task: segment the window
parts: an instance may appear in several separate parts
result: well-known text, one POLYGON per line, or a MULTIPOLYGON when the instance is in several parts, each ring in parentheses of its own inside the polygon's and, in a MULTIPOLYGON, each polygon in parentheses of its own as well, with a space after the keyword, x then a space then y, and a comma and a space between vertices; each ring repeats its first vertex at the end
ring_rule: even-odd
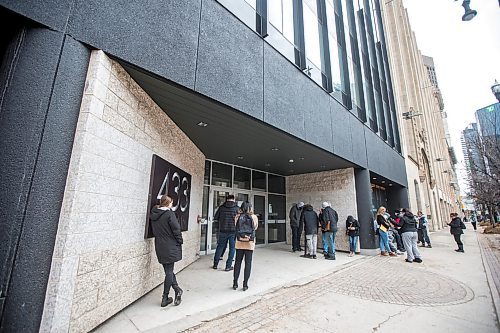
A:
POLYGON ((293 0, 268 0, 269 11, 268 15, 270 24, 278 30, 290 43, 294 44, 294 28, 293 17, 294 13, 293 6, 293 0))
POLYGON ((256 189, 266 191, 267 187, 266 186, 266 173, 257 171, 253 170, 255 171, 252 171, 252 189, 256 189))
POLYGON ((210 180, 211 162, 207 160, 205 162, 204 182, 205 185, 209 185, 210 184, 210 180))
POLYGON ((339 51, 340 53, 339 44, 337 38, 337 33, 335 18, 335 13, 334 9, 333 0, 326 0, 326 11, 329 45, 330 62, 331 70, 332 85, 333 89, 333 94, 340 102, 341 100, 342 83, 341 80, 340 66, 339 51))
POLYGON ((234 186, 235 188, 244 189, 250 189, 251 170, 247 169, 234 166, 234 186))
POLYGON ((304 0, 303 7, 304 33, 305 51, 307 68, 305 72, 317 82, 322 83, 322 60, 320 39, 321 27, 322 23, 319 18, 317 4, 315 0, 304 0))
POLYGON ((213 169, 212 174, 212 185, 228 187, 232 187, 232 166, 230 165, 213 162, 212 165, 213 169))
POLYGON ((285 177, 274 175, 272 174, 268 174, 268 192, 273 193, 285 194, 286 192, 286 184, 285 177))

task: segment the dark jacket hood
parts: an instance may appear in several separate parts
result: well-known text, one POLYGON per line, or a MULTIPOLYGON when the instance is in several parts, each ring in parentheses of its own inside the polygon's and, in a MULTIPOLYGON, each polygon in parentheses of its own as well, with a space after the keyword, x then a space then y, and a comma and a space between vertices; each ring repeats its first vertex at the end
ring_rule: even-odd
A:
POLYGON ((168 210, 163 210, 158 207, 153 207, 152 211, 151 209, 150 219, 154 221, 158 220, 161 216, 163 214, 168 210))
POLYGON ((347 218, 347 222, 351 223, 354 222, 355 218, 354 220, 354 217, 349 215, 347 218))
POLYGON ((313 206, 311 205, 305 205, 304 208, 304 210, 309 211, 313 211, 313 206))
POLYGON ((227 208, 232 208, 236 206, 238 204, 234 201, 228 201, 224 202, 223 206, 227 208))
POLYGON ((408 217, 412 219, 416 216, 412 215, 414 214, 410 212, 406 212, 405 211, 404 216, 408 217))

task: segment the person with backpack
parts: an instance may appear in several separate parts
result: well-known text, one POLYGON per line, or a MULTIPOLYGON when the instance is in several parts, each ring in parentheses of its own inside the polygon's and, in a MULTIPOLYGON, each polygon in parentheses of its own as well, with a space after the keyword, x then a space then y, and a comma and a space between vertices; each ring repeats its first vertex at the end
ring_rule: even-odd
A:
POLYGON ((349 215, 346 220, 346 232, 349 237, 349 246, 350 250, 349 257, 355 256, 355 252, 357 248, 357 244, 359 239, 359 235, 360 225, 359 223, 353 216, 349 215))
POLYGON ((427 228, 428 226, 428 222, 427 217, 421 212, 423 211, 418 211, 417 213, 418 225, 417 229, 418 235, 418 239, 421 244, 421 246, 425 247, 432 248, 427 228))
POLYGON ((243 258, 245 261, 244 275, 243 284, 243 291, 248 290, 248 281, 250 277, 253 253, 255 246, 255 230, 257 230, 258 224, 258 217, 253 213, 252 204, 245 200, 241 205, 239 211, 234 220, 236 233, 236 258, 234 267, 233 284, 233 288, 235 291, 238 287, 238 282, 243 258))
POLYGON ((238 207, 235 201, 234 195, 228 195, 225 202, 220 206, 214 216, 214 220, 217 220, 219 224, 219 230, 217 240, 217 246, 214 257, 213 269, 217 269, 219 260, 222 256, 228 242, 229 244, 229 252, 225 267, 225 271, 229 271, 233 270, 232 264, 235 252, 235 228, 234 219, 238 211, 238 207))
POLYGON ((304 227, 305 234, 306 238, 306 250, 304 255, 301 255, 301 257, 316 259, 317 239, 319 223, 318 217, 311 204, 306 204, 303 209, 303 211, 300 220, 304 227))
POLYGON ((164 287, 161 303, 161 307, 165 307, 173 302, 175 306, 180 304, 183 291, 179 286, 174 271, 174 264, 182 259, 182 249, 183 239, 180 225, 175 214, 172 210, 172 198, 164 194, 160 200, 160 204, 152 208, 150 216, 152 229, 155 240, 155 249, 158 261, 163 267, 165 272, 164 287), (169 297, 169 292, 172 287, 175 292, 175 298, 169 297))
POLYGON ((338 229, 338 214, 331 206, 328 202, 322 202, 322 210, 320 223, 323 236, 323 244, 324 250, 327 249, 327 254, 325 255, 325 259, 332 260, 336 260, 335 253, 336 250, 335 245, 335 236, 338 229))
POLYGON ((461 240, 461 236, 463 233, 463 229, 465 229, 465 225, 460 218, 457 213, 452 213, 450 214, 451 222, 447 224, 450 226, 450 233, 453 235, 458 247, 459 248, 454 251, 464 253, 464 249, 463 244, 461 240))

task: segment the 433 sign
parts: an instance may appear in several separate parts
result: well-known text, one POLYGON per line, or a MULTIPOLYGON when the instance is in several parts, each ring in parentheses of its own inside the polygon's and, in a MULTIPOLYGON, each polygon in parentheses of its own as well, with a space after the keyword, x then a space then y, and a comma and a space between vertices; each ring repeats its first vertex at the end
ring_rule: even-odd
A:
POLYGON ((150 224, 149 215, 152 207, 158 204, 162 195, 167 194, 173 199, 172 209, 176 215, 181 227, 181 231, 188 231, 189 212, 191 181, 191 175, 179 168, 156 155, 153 155, 149 193, 148 204, 148 209, 145 234, 145 238, 149 238, 153 237, 152 230, 150 224))

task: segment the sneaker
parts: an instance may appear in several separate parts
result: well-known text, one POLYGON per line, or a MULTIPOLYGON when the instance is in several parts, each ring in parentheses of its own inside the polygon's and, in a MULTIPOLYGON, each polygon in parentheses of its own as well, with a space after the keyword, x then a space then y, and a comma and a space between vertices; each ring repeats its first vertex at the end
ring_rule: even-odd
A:
POLYGON ((243 291, 246 291, 248 288, 249 287, 244 285, 243 287, 243 291))
POLYGON ((402 255, 405 253, 401 252, 403 251, 397 250, 396 254, 398 255, 402 255))
POLYGON ((330 260, 336 260, 336 259, 335 255, 331 256, 326 256, 325 259, 330 260))
POLYGON ((393 257, 397 257, 397 254, 393 252, 391 252, 390 251, 389 256, 393 257))
POLYGON ((431 244, 429 244, 425 247, 429 248, 432 248, 431 244))
POLYGON ((214 264, 212 267, 214 270, 217 270, 217 265, 214 264))
POLYGON ((232 285, 233 290, 237 290, 238 286, 238 283, 237 282, 233 282, 233 287, 232 285))
POLYGON ((229 267, 225 268, 225 270, 226 272, 234 270, 233 269, 233 267, 229 267))
POLYGON ((176 305, 176 306, 180 304, 182 299, 181 300, 182 293, 183 295, 183 290, 181 288, 177 288, 179 289, 175 290, 175 298, 174 305, 176 305))
POLYGON ((172 297, 164 296, 163 295, 161 303, 161 307, 165 307, 173 302, 173 298, 172 297))
POLYGON ((405 262, 412 263, 414 262, 407 259, 405 259, 405 262))
POLYGON ((305 255, 301 255, 299 256, 305 258, 309 258, 312 256, 309 254, 303 254, 305 255))
POLYGON ((420 258, 416 258, 415 257, 414 262, 418 263, 422 263, 424 261, 420 258))

